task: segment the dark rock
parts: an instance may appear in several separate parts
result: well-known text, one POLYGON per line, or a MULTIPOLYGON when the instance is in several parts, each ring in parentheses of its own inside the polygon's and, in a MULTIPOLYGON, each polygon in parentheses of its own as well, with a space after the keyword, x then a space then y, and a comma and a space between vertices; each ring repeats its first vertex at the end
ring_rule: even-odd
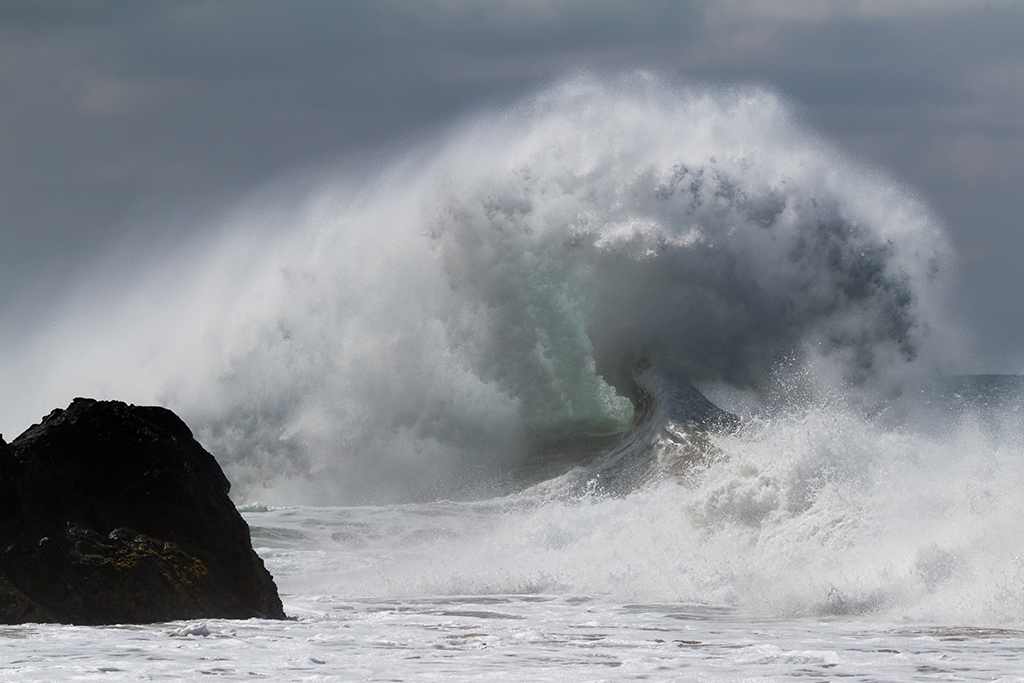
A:
POLYGON ((75 399, 67 410, 55 410, 8 445, 0 437, 0 623, 49 622, 85 624, 142 623, 201 618, 285 617, 274 581, 253 549, 248 527, 227 495, 230 485, 215 459, 196 441, 187 426, 172 412, 163 408, 131 406, 118 402, 75 399))

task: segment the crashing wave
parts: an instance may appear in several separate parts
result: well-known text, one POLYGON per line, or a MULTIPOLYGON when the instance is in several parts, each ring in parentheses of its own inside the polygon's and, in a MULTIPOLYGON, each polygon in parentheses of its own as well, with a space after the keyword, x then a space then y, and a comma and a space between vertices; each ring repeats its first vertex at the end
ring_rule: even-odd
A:
MULTIPOLYGON (((928 210, 889 179, 853 164, 797 123, 777 95, 759 88, 682 87, 642 73, 607 79, 585 76, 558 82, 512 109, 464 121, 432 147, 411 154, 355 191, 333 176, 298 209, 286 202, 241 207, 229 218, 219 245, 191 245, 176 259, 162 252, 137 287, 89 283, 64 317, 0 360, 32 379, 33 395, 10 395, 5 414, 26 419, 77 394, 168 406, 184 417, 224 465, 241 499, 329 504, 485 496, 492 481, 528 461, 540 435, 562 435, 591 457, 649 407, 632 390, 635 359, 648 358, 661 375, 763 397, 797 381, 864 393, 914 367, 928 367, 949 330, 939 315, 947 242, 928 210)), ((639 381, 660 409, 686 402, 687 389, 667 390, 651 376, 639 381)), ((673 443, 668 426, 657 438, 673 443)))

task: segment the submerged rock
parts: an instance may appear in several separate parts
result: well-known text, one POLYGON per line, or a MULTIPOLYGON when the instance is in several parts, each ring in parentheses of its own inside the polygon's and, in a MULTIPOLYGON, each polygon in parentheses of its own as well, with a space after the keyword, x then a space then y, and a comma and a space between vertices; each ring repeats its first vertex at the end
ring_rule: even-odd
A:
POLYGON ((249 529, 228 496, 230 484, 214 458, 194 438, 187 426, 168 409, 78 398, 65 410, 55 410, 12 442, 0 442, 0 623, 49 622, 84 624, 142 623, 201 618, 285 618, 274 581, 251 545, 249 529))

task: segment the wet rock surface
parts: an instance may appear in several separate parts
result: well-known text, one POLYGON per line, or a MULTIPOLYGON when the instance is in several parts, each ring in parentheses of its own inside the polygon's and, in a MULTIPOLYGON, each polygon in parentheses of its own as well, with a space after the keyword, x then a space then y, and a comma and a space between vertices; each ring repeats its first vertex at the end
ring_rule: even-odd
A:
POLYGON ((120 402, 77 399, 65 410, 57 409, 7 445, 0 438, 0 623, 49 622, 84 624, 145 623, 194 618, 281 618, 285 616, 273 579, 253 550, 248 527, 227 495, 231 486, 214 458, 194 438, 189 428, 173 413, 165 408, 132 406, 120 402))

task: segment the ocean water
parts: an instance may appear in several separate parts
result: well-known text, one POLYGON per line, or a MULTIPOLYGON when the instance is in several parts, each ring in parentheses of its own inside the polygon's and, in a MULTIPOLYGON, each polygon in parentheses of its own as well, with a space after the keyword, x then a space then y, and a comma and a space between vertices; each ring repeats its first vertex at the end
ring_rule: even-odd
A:
POLYGON ((30 624, 0 628, 0 680, 254 679, 323 680, 1020 680, 1024 638, 1024 382, 1019 375, 956 375, 970 348, 946 302, 956 260, 938 220, 908 189, 879 170, 862 167, 800 124, 780 97, 760 88, 678 85, 641 72, 614 78, 577 76, 552 85, 508 110, 474 113, 441 137, 387 161, 332 170, 311 186, 264 189, 211 220, 207 232, 172 252, 133 253, 134 270, 100 264, 63 305, 30 324, 0 329, 0 361, 10 376, 0 394, 0 428, 10 436, 77 395, 167 406, 179 413, 224 467, 258 550, 278 583, 289 619, 84 627, 30 624))
POLYGON ((632 456, 658 472, 627 491, 608 492, 585 486, 618 461, 603 456, 522 492, 484 500, 353 506, 242 506, 256 547, 277 580, 289 620, 219 620, 97 627, 27 624, 0 628, 0 679, 14 681, 199 679, 208 674, 222 680, 639 680, 1020 680, 1024 675, 1024 531, 1019 493, 1024 471, 1024 378, 1015 375, 947 378, 921 402, 947 425, 929 435, 821 409, 708 437, 717 453, 709 459, 702 442, 697 474, 666 457, 694 458, 693 441, 683 438, 685 406, 647 412, 665 431, 637 425, 645 439, 623 439, 632 456))

